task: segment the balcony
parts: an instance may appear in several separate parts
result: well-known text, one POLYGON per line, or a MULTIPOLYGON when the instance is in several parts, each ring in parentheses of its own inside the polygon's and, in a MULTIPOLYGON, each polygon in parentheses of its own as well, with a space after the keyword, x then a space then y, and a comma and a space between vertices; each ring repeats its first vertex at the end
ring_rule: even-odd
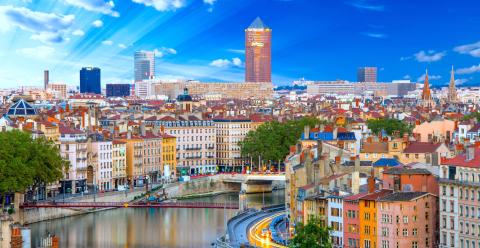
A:
POLYGON ((186 156, 185 159, 198 159, 202 158, 202 156, 186 156))
POLYGON ((458 185, 465 186, 469 186, 480 187, 480 182, 475 182, 460 180, 456 179, 440 178, 439 181, 439 183, 446 183, 458 185))
POLYGON ((208 155, 207 158, 214 158, 216 156, 212 155, 208 155))
POLYGON ((210 150, 215 149, 215 146, 210 146, 208 147, 206 148, 210 150))
POLYGON ((200 150, 203 148, 199 147, 188 147, 190 148, 185 148, 185 150, 188 150, 186 151, 191 150, 200 150))

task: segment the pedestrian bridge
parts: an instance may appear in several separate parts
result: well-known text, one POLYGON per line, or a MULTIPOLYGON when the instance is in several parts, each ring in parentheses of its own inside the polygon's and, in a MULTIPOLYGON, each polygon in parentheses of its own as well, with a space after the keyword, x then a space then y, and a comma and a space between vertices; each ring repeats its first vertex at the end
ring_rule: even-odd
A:
POLYGON ((222 203, 200 202, 187 202, 179 201, 177 202, 162 202, 158 203, 148 202, 137 202, 133 203, 125 202, 52 202, 30 203, 25 203, 20 206, 20 208, 89 208, 87 209, 96 208, 200 208, 223 209, 238 209, 239 207, 238 203, 222 203))
POLYGON ((222 181, 225 183, 240 183, 243 191, 247 193, 252 193, 271 192, 275 188, 280 186, 284 188, 284 183, 286 180, 285 174, 221 174, 220 179, 222 181))

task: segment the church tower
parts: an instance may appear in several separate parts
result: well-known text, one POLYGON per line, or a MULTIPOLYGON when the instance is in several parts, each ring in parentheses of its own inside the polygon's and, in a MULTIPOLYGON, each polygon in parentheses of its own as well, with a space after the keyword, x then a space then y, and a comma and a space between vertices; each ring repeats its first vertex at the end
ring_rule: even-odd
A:
POLYGON ((434 103, 432 97, 428 79, 428 70, 426 70, 424 85, 421 98, 423 107, 432 108, 434 107, 434 103))
POLYGON ((454 69, 452 64, 452 66, 451 75, 449 87, 448 92, 448 102, 450 103, 454 103, 458 101, 457 91, 456 91, 454 75, 454 69))

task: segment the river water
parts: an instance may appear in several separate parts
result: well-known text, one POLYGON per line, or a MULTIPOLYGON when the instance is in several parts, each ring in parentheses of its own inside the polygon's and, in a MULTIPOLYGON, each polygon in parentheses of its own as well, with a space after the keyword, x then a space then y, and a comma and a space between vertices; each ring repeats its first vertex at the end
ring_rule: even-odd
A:
MULTIPOLYGON (((236 214, 237 210, 211 209, 124 209, 119 209, 104 211, 84 215, 30 224, 33 247, 38 247, 41 238, 53 233, 60 238, 60 247, 120 247, 124 248, 149 247, 211 247, 216 238, 225 233, 226 220, 236 214)), ((271 193, 246 195, 248 207, 260 208, 264 201, 265 205, 280 204, 284 202, 284 190, 278 190, 271 193)), ((220 203, 229 202, 238 202, 238 194, 225 194, 216 196, 185 200, 189 201, 216 202, 220 203)))

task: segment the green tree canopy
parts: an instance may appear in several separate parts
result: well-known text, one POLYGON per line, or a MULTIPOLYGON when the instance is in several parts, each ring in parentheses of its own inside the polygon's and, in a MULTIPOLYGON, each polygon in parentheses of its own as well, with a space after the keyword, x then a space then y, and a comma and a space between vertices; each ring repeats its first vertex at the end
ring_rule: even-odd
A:
POLYGON ((469 120, 475 118, 477 122, 480 122, 480 112, 476 111, 478 112, 473 112, 464 116, 463 116, 462 120, 469 120))
POLYGON ((242 156, 246 157, 250 157, 255 159, 261 156, 262 160, 271 161, 279 161, 284 159, 289 152, 289 148, 297 142, 301 135, 306 125, 312 127, 322 122, 315 118, 309 117, 305 117, 298 120, 292 120, 281 123, 277 121, 267 122, 262 124, 255 130, 249 131, 243 141, 239 142, 241 149, 242 156))
POLYGON ((372 119, 367 121, 367 125, 370 130, 375 134, 379 134, 383 129, 388 135, 392 135, 395 131, 399 131, 400 135, 402 135, 405 133, 411 133, 413 129, 412 126, 408 125, 407 123, 400 120, 387 118, 385 119, 372 119))
POLYGON ((63 170, 68 167, 68 162, 62 159, 57 147, 51 142, 43 138, 32 139, 31 134, 15 130, 7 132, 0 132, 0 195, 5 195, 6 193, 23 192, 30 187, 34 189, 40 185, 55 182, 63 177, 63 170))
POLYGON ((320 219, 315 216, 310 216, 307 224, 305 225, 302 223, 298 223, 295 229, 295 234, 294 238, 290 240, 289 245, 290 248, 331 248, 332 244, 330 236, 330 229, 322 226, 320 219))

